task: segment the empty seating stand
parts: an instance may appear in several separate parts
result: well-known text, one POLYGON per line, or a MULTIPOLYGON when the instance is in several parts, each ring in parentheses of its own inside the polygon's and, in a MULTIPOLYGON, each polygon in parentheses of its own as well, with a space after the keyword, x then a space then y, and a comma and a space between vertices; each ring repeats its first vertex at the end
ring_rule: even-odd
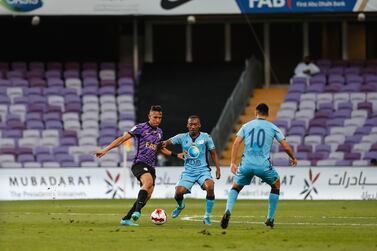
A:
MULTIPOLYGON (((285 132, 288 141, 293 147, 299 160, 310 161, 310 165, 327 166, 341 165, 346 166, 361 166, 369 165, 370 160, 377 157, 377 60, 372 60, 363 62, 341 61, 333 62, 326 60, 317 61, 322 72, 310 78, 292 77, 288 93, 278 113, 275 123, 285 132)), ((281 148, 272 147, 272 161, 276 164, 288 165, 287 160, 281 161, 281 158, 288 159, 285 155, 280 155, 281 148)))
MULTIPOLYGON (((111 158, 98 159, 94 158, 95 152, 121 135, 135 124, 134 83, 130 65, 107 62, 100 63, 92 62, 68 62, 64 63, 58 62, 20 62, 14 63, 0 62, 0 167, 21 167, 25 168, 46 167, 72 167, 91 166, 95 167, 120 166, 123 156, 120 150, 115 150, 109 153, 111 158)), ((128 156, 132 157, 132 153, 128 156)))

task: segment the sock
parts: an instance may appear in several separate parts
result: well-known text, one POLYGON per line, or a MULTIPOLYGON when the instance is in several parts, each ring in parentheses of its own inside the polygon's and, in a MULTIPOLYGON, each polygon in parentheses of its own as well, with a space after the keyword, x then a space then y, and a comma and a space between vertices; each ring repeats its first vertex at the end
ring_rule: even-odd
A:
POLYGON ((132 207, 127 214, 127 215, 122 218, 122 220, 130 220, 133 212, 135 211, 136 205, 136 200, 132 207))
POLYGON ((214 196, 212 197, 207 196, 206 201, 205 213, 205 217, 209 217, 212 211, 214 205, 215 199, 214 201, 214 196))
POLYGON ((178 207, 182 208, 184 205, 183 201, 184 199, 183 195, 177 195, 176 194, 175 199, 178 205, 178 207))
POLYGON ((148 198, 148 192, 145 190, 140 190, 138 194, 138 199, 137 197, 135 211, 137 212, 141 212, 141 209, 145 206, 147 198, 148 198))
POLYGON ((227 209, 231 214, 234 207, 234 205, 237 199, 239 192, 239 191, 233 188, 232 188, 229 193, 228 196, 226 207, 226 211, 227 209))
POLYGON ((272 190, 269 196, 268 210, 268 214, 267 218, 271 220, 275 219, 274 218, 275 212, 279 199, 279 194, 273 193, 273 191, 272 190))

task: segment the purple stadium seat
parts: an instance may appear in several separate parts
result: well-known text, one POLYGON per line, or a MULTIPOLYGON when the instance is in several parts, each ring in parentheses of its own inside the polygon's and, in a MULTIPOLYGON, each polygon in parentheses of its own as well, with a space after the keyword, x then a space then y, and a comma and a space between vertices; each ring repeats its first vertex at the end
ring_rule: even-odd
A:
POLYGON ((348 153, 345 153, 344 159, 347 160, 360 160, 361 156, 361 153, 357 153, 352 152, 348 153))
POLYGON ((337 145, 339 146, 337 147, 336 151, 341 152, 347 153, 351 152, 351 150, 353 146, 352 144, 346 143, 344 144, 337 145))
POLYGON ((32 154, 21 154, 19 155, 18 156, 17 161, 22 163, 27 162, 34 162, 35 160, 34 155, 32 154))
POLYGON ((114 139, 118 135, 120 134, 118 130, 108 129, 104 129, 100 131, 100 136, 103 137, 112 137, 114 139))
POLYGON ((285 102, 296 102, 296 103, 300 101, 300 94, 298 93, 289 93, 285 98, 285 102))
POLYGON ((49 113, 44 113, 43 115, 43 119, 45 122, 50 121, 57 121, 61 120, 62 116, 61 117, 61 113, 55 112, 47 112, 49 113))
POLYGON ((306 126, 306 122, 307 121, 303 120, 297 119, 299 120, 291 120, 291 127, 299 127, 306 128, 307 124, 306 126))
POLYGON ((64 146, 56 146, 58 147, 54 147, 52 150, 52 154, 54 155, 59 154, 68 154, 68 147, 64 146))
POLYGON ((319 144, 315 146, 315 152, 321 152, 330 153, 331 151, 331 146, 329 145, 323 144, 319 144))
MULTIPOLYGON (((121 86, 125 85, 129 85, 133 86, 134 84, 134 82, 132 78, 128 77, 123 77, 118 80, 118 85, 121 86)), ((302 80, 298 83, 305 83, 306 85, 306 78, 298 78, 302 80), (304 82, 301 81, 304 80, 304 82)), ((294 78, 292 79, 293 83, 295 83, 294 79, 298 80, 297 79, 297 78, 294 78)))
POLYGON ((20 154, 33 154, 33 150, 31 148, 19 147, 17 153, 20 154))
POLYGON ((70 69, 63 72, 65 73, 63 74, 65 79, 72 78, 80 79, 78 78, 80 78, 80 74, 79 70, 70 69))
POLYGON ((109 145, 113 140, 114 142, 115 137, 100 137, 99 141, 98 145, 99 143, 99 146, 105 146, 109 145))
POLYGON ((102 122, 100 125, 101 130, 106 129, 111 129, 116 130, 118 127, 116 123, 110 122, 102 122))
POLYGON ((350 136, 347 136, 345 142, 346 143, 353 144, 360 143, 362 136, 360 135, 354 135, 350 136))
POLYGON ((81 104, 79 103, 69 103, 67 104, 66 104, 65 108, 65 112, 73 112, 80 113, 81 111, 81 104))
POLYGON ((6 79, 0 79, 0 87, 12 87, 12 82, 10 80, 6 79))
POLYGON ((42 120, 42 113, 38 112, 28 112, 26 115, 25 120, 28 121, 34 120, 38 121, 42 120))
POLYGON ((343 86, 343 84, 336 83, 332 83, 327 86, 325 86, 324 91, 327 92, 333 93, 335 92, 339 92, 339 90, 341 90, 343 86))
POLYGON ((11 82, 13 87, 22 87, 26 88, 29 87, 29 81, 28 81, 24 79, 12 79, 11 82))
POLYGON ((83 162, 92 162, 94 161, 94 157, 92 155, 88 154, 82 154, 84 155, 80 155, 78 159, 78 160, 80 164, 83 162))
MULTIPOLYGON (((352 111, 353 109, 353 104, 350 102, 340 102, 342 103, 338 103, 338 110, 345 110, 352 111)), ((339 112, 342 113, 344 112, 339 112)), ((345 113, 347 113, 346 111, 345 113)))
POLYGON ((27 105, 28 103, 28 99, 27 97, 19 96, 18 97, 14 97, 13 102, 15 104, 22 104, 27 105))
POLYGON ((100 65, 100 69, 103 70, 107 70, 107 69, 111 70, 115 70, 116 68, 116 67, 115 63, 111 62, 102 62, 100 65))
MULTIPOLYGON (((274 123, 277 127, 287 129, 288 127, 288 122, 285 120, 275 120, 274 123)), ((119 117, 121 117, 120 120, 123 120, 121 116, 119 117)))
POLYGON ((361 84, 357 83, 352 83, 342 86, 341 91, 344 92, 358 92, 361 88, 361 84))
POLYGON ((45 154, 49 154, 51 153, 49 148, 47 147, 41 146, 37 146, 34 150, 34 154, 37 155, 45 154))
POLYGON ((98 88, 95 86, 86 86, 88 87, 84 87, 82 90, 82 94, 83 96, 86 95, 96 95, 97 97, 98 93, 98 88))
POLYGON ((361 102, 357 104, 357 109, 359 110, 364 109, 362 110, 367 110, 367 111, 369 115, 372 114, 373 108, 373 104, 370 102, 361 102))
POLYGON ((80 96, 69 94, 64 97, 65 101, 65 104, 69 104, 76 103, 81 104, 81 100, 80 96))
POLYGON ((295 155, 296 159, 301 160, 307 160, 308 158, 308 153, 306 152, 297 152, 295 155))
POLYGON ((55 70, 62 71, 63 68, 62 63, 58 62, 54 62, 50 61, 52 62, 47 62, 47 69, 50 70, 55 70))
POLYGON ((77 90, 73 88, 65 88, 64 90, 63 88, 64 94, 64 96, 71 95, 77 96, 78 94, 77 95, 77 90))
POLYGON ((290 166, 290 163, 288 159, 287 158, 283 159, 279 158, 280 159, 272 159, 272 164, 275 166, 290 166))
POLYGON ((51 120, 49 121, 47 121, 46 124, 46 129, 53 129, 62 130, 63 128, 62 122, 61 121, 51 120))
POLYGON ((64 68, 67 70, 80 70, 80 64, 77 62, 67 62, 64 64, 64 68))
POLYGON ((0 104, 10 105, 11 103, 11 101, 9 97, 5 95, 1 94, 0 95, 0 104))
POLYGON ((3 133, 2 137, 5 138, 13 138, 17 139, 22 137, 22 130, 12 129, 8 130, 5 130, 3 133))
POLYGON ((309 128, 308 135, 318 135, 323 137, 327 135, 327 129, 323 127, 320 127, 317 126, 309 128))
POLYGON ((29 69, 32 70, 40 70, 44 71, 45 67, 43 62, 33 61, 34 62, 30 62, 29 65, 29 69))
POLYGON ((333 113, 332 117, 336 119, 337 118, 343 118, 341 119, 350 118, 351 116, 352 110, 346 109, 340 109, 342 110, 338 110, 333 113))
POLYGON ((24 79, 26 75, 26 71, 14 70, 6 72, 6 75, 8 79, 24 79))
POLYGON ((73 137, 77 139, 77 132, 75 131, 70 130, 66 130, 64 131, 63 131, 61 136, 64 137, 73 137))
POLYGON ((55 87, 50 87, 43 89, 43 94, 44 96, 55 95, 61 95, 63 93, 63 89, 65 88, 58 86, 53 86, 55 87))
POLYGON ((364 85, 362 85, 360 91, 365 92, 376 92, 377 90, 377 83, 371 82, 369 83, 368 83, 364 85))
POLYGON ((116 81, 114 80, 101 80, 101 87, 110 86, 116 86, 116 81))
POLYGON ((357 128, 354 134, 357 135, 369 135, 371 131, 372 127, 373 126, 363 126, 365 127, 361 127, 357 128))
POLYGON ((126 120, 135 121, 136 117, 135 118, 135 113, 133 112, 120 112, 119 115, 119 120, 121 121, 126 120))
POLYGON ((369 151, 371 152, 366 152, 363 158, 364 159, 368 160, 373 159, 377 159, 377 151, 369 151))
POLYGON ((344 119, 340 118, 335 118, 337 119, 330 119, 326 121, 326 123, 327 127, 338 126, 343 126, 344 124, 344 119))
POLYGON ((300 145, 297 147, 297 151, 300 152, 304 152, 309 153, 313 152, 313 146, 311 145, 300 145))
POLYGON ((30 86, 31 87, 37 87, 46 88, 47 86, 47 82, 45 80, 37 78, 31 78, 30 80, 29 78, 30 86))
POLYGON ((346 75, 350 74, 357 75, 359 74, 361 69, 360 66, 356 66, 354 65, 350 67, 344 69, 344 74, 346 75))
POLYGON ((53 162, 55 161, 54 157, 50 154, 37 154, 36 159, 37 161, 41 163, 48 162, 53 162))
POLYGON ((338 166, 352 166, 352 161, 350 160, 339 160, 337 161, 336 161, 335 165, 338 166))
POLYGON ((25 129, 25 125, 24 122, 19 121, 15 120, 14 121, 10 121, 6 123, 7 127, 7 128, 12 129, 24 130, 25 129))
POLYGON ((64 86, 64 81, 59 77, 60 78, 56 77, 50 77, 52 78, 48 78, 47 81, 47 85, 50 87, 59 87, 63 88, 64 86))
MULTIPOLYGON (((134 94, 134 90, 133 86, 129 85, 122 85, 124 86, 120 86, 117 91, 118 93, 118 95, 123 95, 127 94, 132 95, 134 94)), ((296 94, 300 95, 297 93, 289 93, 286 98, 290 95, 292 94, 296 94)), ((288 101, 287 99, 286 101, 288 101)), ((297 100, 296 102, 298 102, 297 100)), ((298 99, 299 101, 299 98, 298 99)))
POLYGON ((340 75, 344 74, 344 67, 338 66, 334 66, 336 67, 333 67, 329 69, 328 68, 327 74, 329 75, 333 74, 334 75, 340 75))
POLYGON ((27 121, 26 124, 26 128, 31 129, 35 129, 42 130, 44 129, 44 125, 41 121, 31 120, 32 121, 27 121))
POLYGON ((309 128, 312 127, 325 127, 326 125, 326 123, 327 119, 325 118, 314 118, 310 120, 309 123, 309 128))
POLYGON ((374 67, 374 73, 372 74, 365 75, 365 83, 367 84, 373 82, 371 83, 376 83, 377 81, 377 75, 375 75, 376 71, 374 67))
POLYGON ((331 117, 333 112, 329 109, 328 110, 322 109, 323 110, 318 110, 315 114, 314 118, 317 119, 327 119, 331 117))
POLYGON ((74 146, 78 144, 77 139, 78 138, 72 137, 65 137, 60 140, 60 145, 63 146, 74 146))
POLYGON ((97 87, 99 86, 99 82, 97 78, 95 77, 96 78, 90 77, 85 77, 83 81, 83 86, 85 87, 94 86, 92 87, 97 87))
POLYGON ((79 164, 78 164, 74 162, 62 162, 60 163, 61 167, 80 167, 79 164))
POLYGON ((367 119, 364 125, 365 126, 373 126, 373 127, 377 126, 377 117, 373 117, 375 118, 367 119))
POLYGON ((293 126, 295 127, 291 127, 288 131, 287 135, 295 135, 304 136, 306 132, 305 128, 304 128, 300 126, 293 126))
POLYGON ((6 154, 16 156, 18 154, 18 150, 19 149, 10 147, 6 147, 4 148, 0 148, 0 154, 6 154))
POLYGON ((74 162, 74 158, 68 154, 64 154, 65 153, 61 154, 58 154, 54 155, 56 161, 61 163, 62 162, 74 162))
POLYGON ((33 87, 31 88, 25 88, 24 91, 24 96, 36 95, 40 95, 41 96, 43 92, 42 93, 42 88, 38 87, 33 87))
POLYGON ((99 94, 102 95, 115 95, 115 88, 111 86, 107 86, 99 88, 99 94))
POLYGON ((306 84, 294 84, 290 86, 288 90, 288 93, 304 93, 306 88, 306 84))
POLYGON ((85 82, 85 79, 90 78, 97 79, 98 75, 98 72, 96 70, 90 69, 85 69, 87 70, 83 70, 81 74, 81 75, 85 82))
POLYGON ((319 93, 323 92, 323 91, 325 88, 325 84, 315 83, 314 83, 310 85, 306 88, 306 92, 315 93, 319 93))
POLYGON ((46 79, 52 79, 50 78, 57 79, 61 79, 62 77, 61 70, 53 69, 49 70, 47 70, 45 74, 46 79))

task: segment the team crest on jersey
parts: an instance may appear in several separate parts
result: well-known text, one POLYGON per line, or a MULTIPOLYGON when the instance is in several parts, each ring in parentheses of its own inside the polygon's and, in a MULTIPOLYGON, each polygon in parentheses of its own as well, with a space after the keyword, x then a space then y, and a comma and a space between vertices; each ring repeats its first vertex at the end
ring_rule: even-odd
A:
POLYGON ((199 144, 204 144, 204 140, 200 140, 196 143, 199 144))

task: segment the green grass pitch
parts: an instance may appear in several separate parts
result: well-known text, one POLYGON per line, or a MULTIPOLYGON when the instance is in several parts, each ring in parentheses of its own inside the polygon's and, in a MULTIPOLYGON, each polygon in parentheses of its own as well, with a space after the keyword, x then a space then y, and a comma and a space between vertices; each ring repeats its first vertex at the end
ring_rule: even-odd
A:
POLYGON ((268 228, 263 224, 267 207, 267 201, 238 200, 227 231, 219 227, 219 221, 226 205, 224 200, 217 200, 214 209, 212 226, 204 226, 201 221, 204 209, 204 200, 187 200, 185 209, 179 218, 175 219, 168 218, 167 223, 161 226, 154 225, 149 218, 150 213, 156 208, 162 208, 166 210, 169 216, 175 205, 174 199, 162 200, 152 199, 143 210, 139 227, 127 227, 119 225, 119 220, 124 213, 132 204, 133 200, 84 200, 60 201, 56 200, 44 201, 0 202, 0 250, 81 250, 106 250, 147 251, 170 250, 178 251, 221 250, 277 250, 315 250, 364 251, 377 250, 377 201, 280 201, 277 210, 275 229, 268 228))

